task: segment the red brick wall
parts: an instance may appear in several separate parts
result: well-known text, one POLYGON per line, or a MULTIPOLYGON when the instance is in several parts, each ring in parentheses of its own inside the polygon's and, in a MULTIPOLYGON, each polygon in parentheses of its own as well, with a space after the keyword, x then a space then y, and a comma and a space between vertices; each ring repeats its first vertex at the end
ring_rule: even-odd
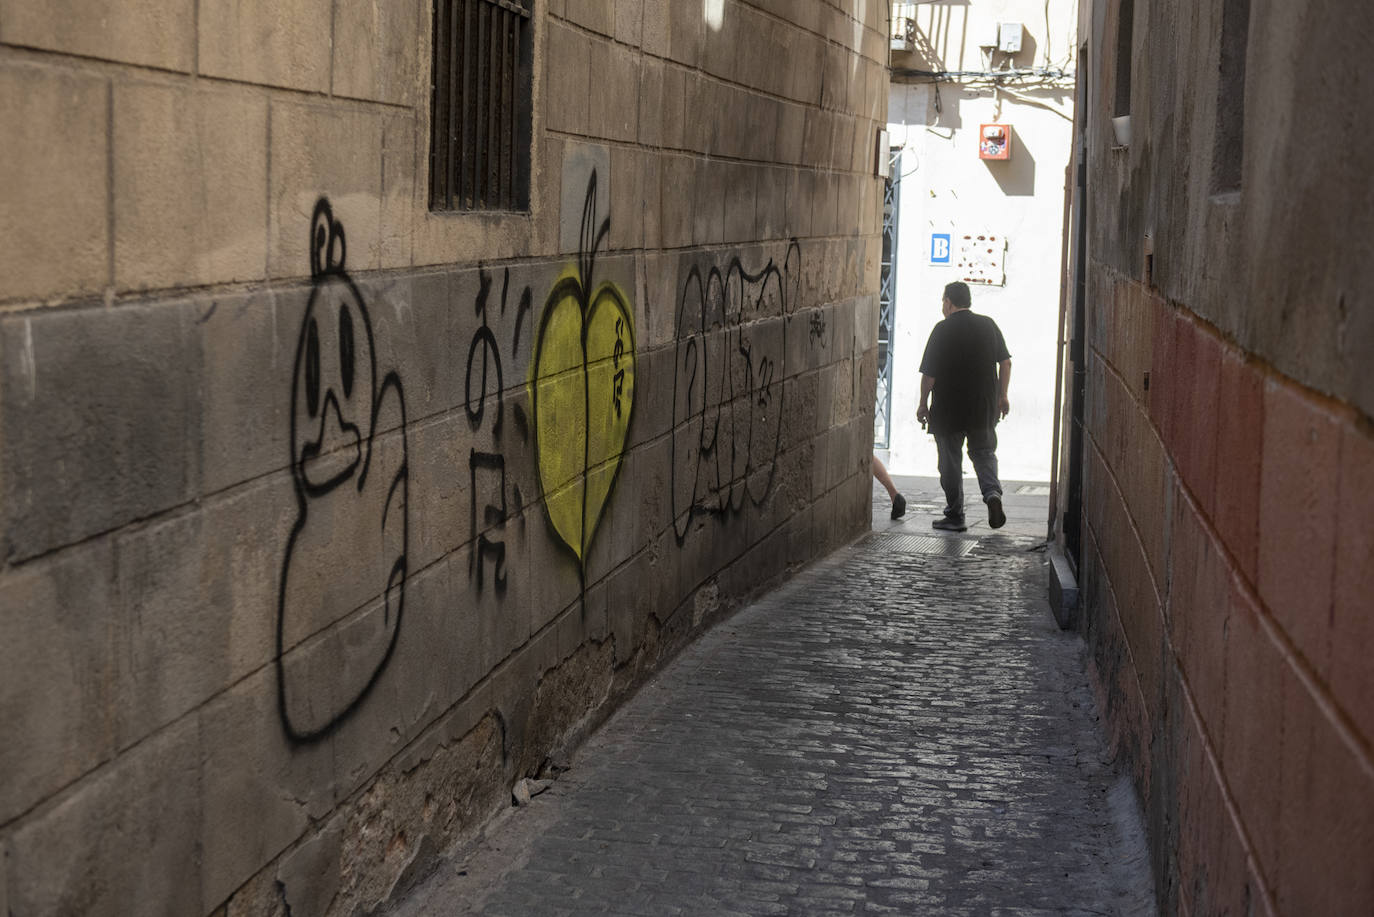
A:
POLYGON ((1164 906, 1181 913, 1374 914, 1374 432, 1368 418, 1255 360, 1188 309, 1098 265, 1092 297, 1083 559, 1084 622, 1114 740, 1133 768, 1146 803, 1164 906))

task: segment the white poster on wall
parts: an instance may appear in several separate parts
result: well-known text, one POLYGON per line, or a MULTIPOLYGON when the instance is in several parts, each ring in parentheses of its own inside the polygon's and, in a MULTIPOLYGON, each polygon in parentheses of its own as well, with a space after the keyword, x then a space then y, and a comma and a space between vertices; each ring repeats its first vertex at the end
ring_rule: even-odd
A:
POLYGON ((965 283, 998 286, 1005 286, 1005 274, 1004 265, 1007 242, 1005 237, 990 233, 969 233, 960 236, 956 258, 956 268, 965 283))

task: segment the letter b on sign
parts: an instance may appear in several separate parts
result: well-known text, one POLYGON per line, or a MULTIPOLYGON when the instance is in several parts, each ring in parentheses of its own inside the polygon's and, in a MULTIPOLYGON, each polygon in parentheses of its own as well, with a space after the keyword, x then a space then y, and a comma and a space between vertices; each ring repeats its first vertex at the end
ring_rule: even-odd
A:
POLYGON ((931 234, 930 263, 934 265, 946 265, 950 264, 951 242, 951 234, 931 234))

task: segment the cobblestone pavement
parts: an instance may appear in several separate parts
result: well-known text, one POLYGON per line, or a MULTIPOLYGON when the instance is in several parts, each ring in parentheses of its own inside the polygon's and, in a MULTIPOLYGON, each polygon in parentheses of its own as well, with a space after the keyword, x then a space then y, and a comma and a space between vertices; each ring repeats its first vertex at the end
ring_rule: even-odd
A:
POLYGON ((982 520, 963 537, 932 535, 928 525, 939 492, 933 480, 898 479, 911 505, 904 520, 891 522, 886 494, 875 492, 875 532, 813 566, 702 638, 648 685, 577 753, 572 769, 528 807, 511 810, 399 906, 402 917, 472 913, 508 915, 1137 914, 1155 913, 1139 819, 1129 784, 1108 766, 1077 639, 1056 629, 1044 599, 1044 496, 1007 497, 1008 526, 994 534, 982 520))

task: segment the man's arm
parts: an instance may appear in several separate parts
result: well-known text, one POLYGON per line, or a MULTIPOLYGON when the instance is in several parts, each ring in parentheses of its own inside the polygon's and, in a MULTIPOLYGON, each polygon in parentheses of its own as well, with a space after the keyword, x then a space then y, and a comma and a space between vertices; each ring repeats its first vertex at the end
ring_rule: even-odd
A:
POLYGON ((935 382, 934 377, 923 373, 921 380, 920 403, 917 413, 917 419, 924 430, 929 420, 929 398, 935 382))
POLYGON ((999 404, 1000 415, 1003 419, 1008 415, 1010 408, 1008 395, 1011 366, 1011 361, 1009 357, 998 364, 999 404))

